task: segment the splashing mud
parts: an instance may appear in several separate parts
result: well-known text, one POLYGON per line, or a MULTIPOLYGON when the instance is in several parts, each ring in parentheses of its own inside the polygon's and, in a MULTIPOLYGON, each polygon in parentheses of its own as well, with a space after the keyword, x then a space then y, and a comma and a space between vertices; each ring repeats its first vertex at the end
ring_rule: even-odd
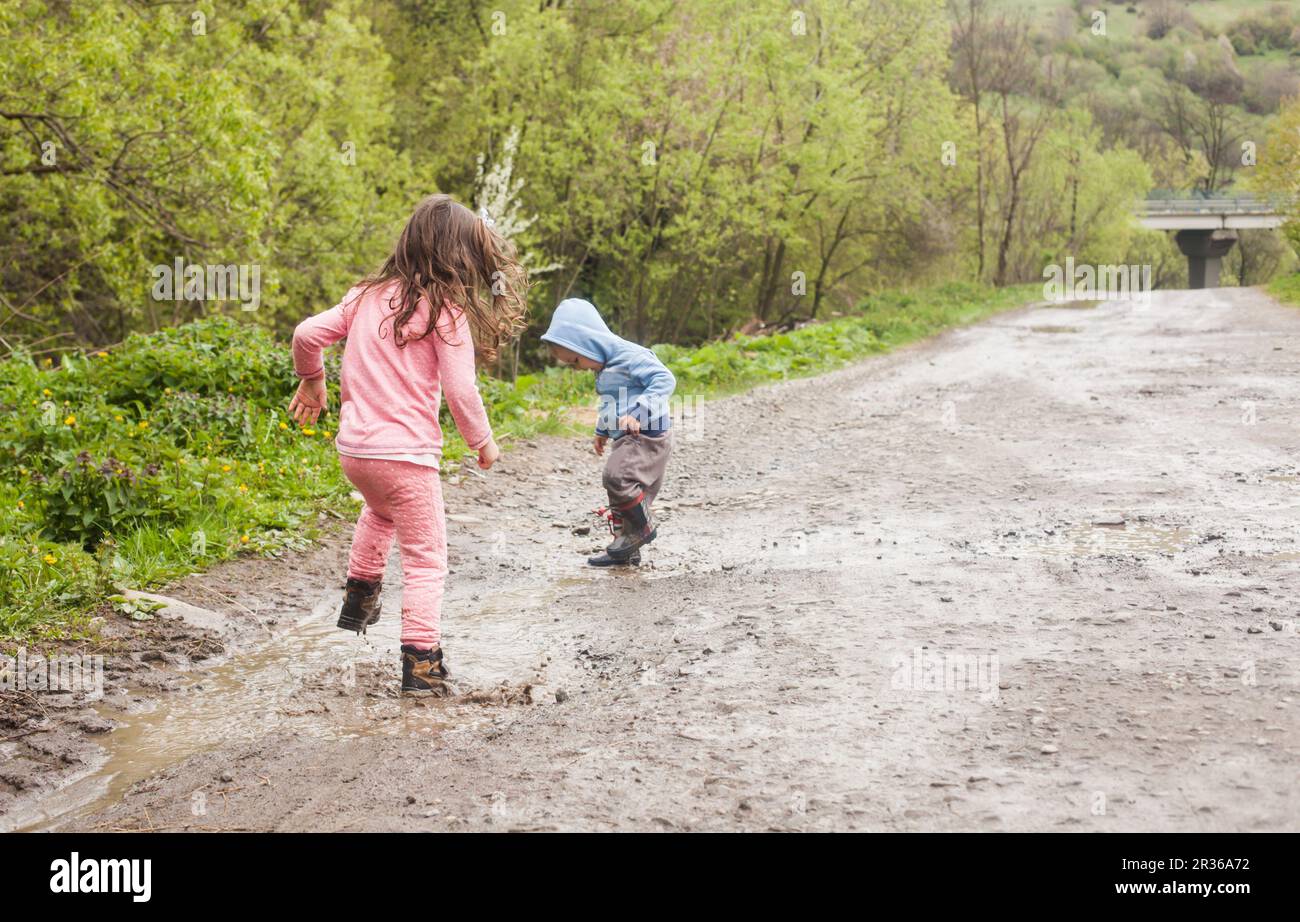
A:
POLYGON ((400 625, 396 593, 386 592, 384 617, 362 637, 336 629, 338 594, 332 593, 318 601, 311 614, 276 641, 215 666, 189 671, 175 690, 160 697, 138 695, 126 714, 102 704, 94 709, 118 727, 100 740, 106 751, 102 762, 33 809, 4 818, 8 829, 40 830, 67 818, 87 814, 115 802, 132 785, 193 754, 259 738, 268 733, 330 740, 373 736, 432 737, 452 727, 468 727, 485 719, 482 707, 530 704, 545 690, 546 662, 522 662, 520 653, 530 648, 519 640, 533 622, 528 615, 546 607, 559 589, 584 580, 547 580, 548 588, 502 590, 492 593, 491 603, 463 615, 456 631, 475 658, 461 665, 452 657, 456 694, 450 699, 404 698, 399 694, 400 625), (531 681, 515 681, 519 675, 530 675, 531 681))

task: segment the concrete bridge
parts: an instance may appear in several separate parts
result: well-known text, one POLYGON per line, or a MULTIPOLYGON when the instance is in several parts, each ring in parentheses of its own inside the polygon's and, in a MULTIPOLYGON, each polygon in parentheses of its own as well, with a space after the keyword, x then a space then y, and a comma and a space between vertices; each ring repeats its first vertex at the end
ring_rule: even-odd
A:
POLYGON ((1139 223, 1145 228, 1175 231, 1175 239, 1181 251, 1188 259, 1188 288, 1217 287, 1223 258, 1235 243, 1240 229, 1278 228, 1288 219, 1287 203, 1276 199, 1261 199, 1249 196, 1221 195, 1174 197, 1155 195, 1145 201, 1138 211, 1139 223))

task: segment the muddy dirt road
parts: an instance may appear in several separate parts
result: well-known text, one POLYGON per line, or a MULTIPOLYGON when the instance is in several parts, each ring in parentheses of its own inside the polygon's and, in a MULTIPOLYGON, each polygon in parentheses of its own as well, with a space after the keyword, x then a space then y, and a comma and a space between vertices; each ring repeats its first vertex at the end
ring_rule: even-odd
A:
POLYGON ((1028 308, 846 370, 713 403, 681 430, 660 509, 661 535, 635 573, 592 572, 581 565, 600 535, 578 533, 599 501, 599 464, 582 440, 549 440, 514 451, 487 478, 466 470, 448 490, 453 570, 443 619, 449 661, 466 694, 453 702, 406 702, 395 696, 397 595, 389 591, 383 623, 364 640, 333 630, 343 542, 257 572, 238 562, 202 577, 230 603, 276 625, 222 665, 190 668, 173 692, 139 695, 104 740, 109 761, 46 805, 35 826, 71 829, 429 830, 1294 830, 1300 826, 1300 545, 1296 541, 1300 315, 1251 290, 1158 293, 1149 304, 1028 308))

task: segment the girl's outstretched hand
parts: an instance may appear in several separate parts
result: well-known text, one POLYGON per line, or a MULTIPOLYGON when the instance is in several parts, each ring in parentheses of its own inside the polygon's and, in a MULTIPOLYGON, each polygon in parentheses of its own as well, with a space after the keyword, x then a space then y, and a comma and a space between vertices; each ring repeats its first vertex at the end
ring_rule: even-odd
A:
POLYGON ((486 470, 490 469, 500 456, 500 451, 494 439, 490 439, 486 444, 479 449, 478 454, 478 465, 481 469, 486 470))
POLYGON ((289 404, 289 413, 298 424, 305 426, 316 422, 326 405, 327 397, 325 380, 323 376, 315 379, 304 379, 300 381, 297 391, 289 404))

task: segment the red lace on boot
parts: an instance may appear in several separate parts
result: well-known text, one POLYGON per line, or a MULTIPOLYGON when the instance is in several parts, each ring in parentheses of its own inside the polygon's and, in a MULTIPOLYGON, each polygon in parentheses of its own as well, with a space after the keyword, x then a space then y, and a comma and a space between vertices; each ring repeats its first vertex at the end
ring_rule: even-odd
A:
POLYGON ((593 514, 605 521, 612 536, 617 537, 621 530, 622 526, 622 516, 615 510, 603 506, 593 511, 593 514))

